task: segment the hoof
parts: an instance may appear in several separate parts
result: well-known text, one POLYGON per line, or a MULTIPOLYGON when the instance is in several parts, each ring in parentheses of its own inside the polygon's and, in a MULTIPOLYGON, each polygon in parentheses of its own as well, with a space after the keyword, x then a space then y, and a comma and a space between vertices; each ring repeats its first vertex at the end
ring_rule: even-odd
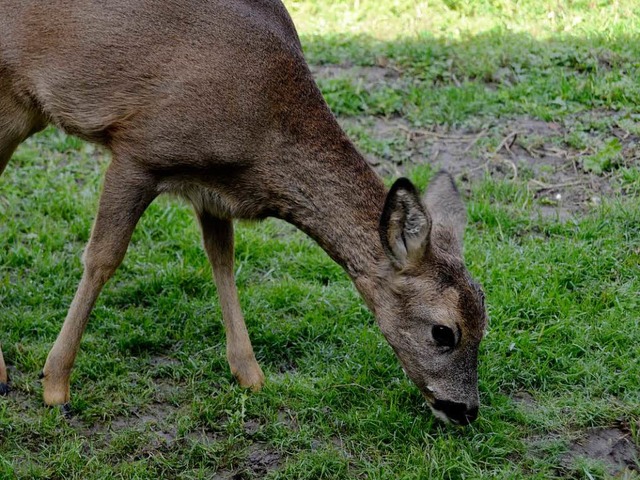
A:
POLYGON ((45 404, 46 407, 51 408, 57 409, 64 418, 69 419, 73 416, 73 414, 72 407, 70 402, 65 403, 57 405, 47 405, 45 404))
POLYGON ((255 371, 247 375, 239 376, 241 375, 234 375, 238 383, 242 388, 246 388, 255 393, 259 391, 263 388, 265 382, 265 378, 259 366, 255 371))
POLYGON ((50 375, 43 372, 41 372, 39 376, 43 386, 43 398, 45 405, 53 407, 64 406, 66 410, 63 411, 66 417, 70 410, 70 398, 68 376, 65 380, 56 379, 52 379, 50 375))
POLYGON ((59 408, 60 412, 64 418, 69 419, 73 416, 73 414, 72 410, 71 403, 67 402, 67 403, 60 405, 59 408))
POLYGON ((45 404, 46 407, 50 408, 54 408, 58 410, 62 416, 66 419, 70 419, 73 415, 73 411, 72 406, 70 402, 67 402, 67 403, 55 405, 51 405, 45 404))
POLYGON ((0 382, 0 396, 3 396, 8 394, 10 390, 8 385, 9 384, 0 382))

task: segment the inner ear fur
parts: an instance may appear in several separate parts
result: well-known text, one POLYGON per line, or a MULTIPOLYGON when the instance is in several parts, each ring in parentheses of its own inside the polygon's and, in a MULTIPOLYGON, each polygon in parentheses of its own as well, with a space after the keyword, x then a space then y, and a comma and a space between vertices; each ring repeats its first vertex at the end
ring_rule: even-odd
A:
POLYGON ((401 269, 421 260, 424 255, 429 242, 431 226, 431 218, 416 188, 411 181, 406 178, 400 178, 392 186, 387 196, 379 224, 379 232, 382 245, 385 252, 396 268, 401 269))
POLYGON ((466 209, 453 178, 448 172, 441 170, 432 179, 427 189, 424 200, 427 210, 432 220, 431 243, 435 246, 457 256, 462 256, 464 231, 467 219, 466 209))

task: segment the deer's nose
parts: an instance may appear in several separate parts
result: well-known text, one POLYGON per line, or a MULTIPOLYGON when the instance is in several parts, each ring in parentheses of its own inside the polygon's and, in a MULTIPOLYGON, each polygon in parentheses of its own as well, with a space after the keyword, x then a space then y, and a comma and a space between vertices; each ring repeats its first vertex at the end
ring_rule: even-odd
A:
POLYGON ((478 415, 478 406, 476 405, 469 407, 464 403, 462 403, 444 400, 436 400, 433 405, 433 408, 442 412, 452 421, 460 425, 467 425, 475 420, 478 415))

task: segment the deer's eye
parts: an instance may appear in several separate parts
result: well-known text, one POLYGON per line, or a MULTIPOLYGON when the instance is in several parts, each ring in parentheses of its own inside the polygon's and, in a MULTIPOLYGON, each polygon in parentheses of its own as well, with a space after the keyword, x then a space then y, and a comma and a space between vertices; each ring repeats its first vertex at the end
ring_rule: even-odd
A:
POLYGON ((432 334, 433 338, 438 345, 444 347, 450 348, 454 348, 456 342, 454 333, 452 329, 448 327, 441 325, 435 325, 432 329, 432 334))

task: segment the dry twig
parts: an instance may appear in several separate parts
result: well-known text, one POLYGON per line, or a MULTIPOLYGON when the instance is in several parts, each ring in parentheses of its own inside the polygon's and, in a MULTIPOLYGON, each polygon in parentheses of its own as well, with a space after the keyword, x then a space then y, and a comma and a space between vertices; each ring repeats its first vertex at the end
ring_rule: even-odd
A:
POLYGON ((534 179, 529 181, 530 184, 534 184, 538 186, 537 189, 540 190, 549 190, 584 184, 585 182, 580 180, 555 184, 550 184, 534 179))
POLYGON ((462 153, 465 154, 483 137, 486 135, 487 131, 486 129, 478 133, 476 137, 471 141, 463 151, 462 153))

